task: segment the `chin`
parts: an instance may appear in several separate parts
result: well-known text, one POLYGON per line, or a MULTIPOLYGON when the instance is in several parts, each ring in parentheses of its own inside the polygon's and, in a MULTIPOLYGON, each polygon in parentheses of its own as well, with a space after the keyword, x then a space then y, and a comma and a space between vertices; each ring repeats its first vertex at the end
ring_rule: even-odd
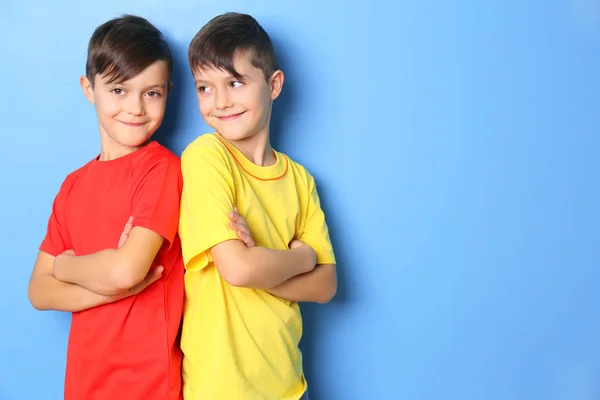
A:
POLYGON ((244 131, 245 132, 226 131, 228 130, 221 131, 223 130, 217 130, 218 133, 222 136, 229 141, 240 141, 251 138, 251 137, 255 135, 244 131))
POLYGON ((122 140, 119 141, 121 145, 123 145, 129 147, 138 147, 142 145, 151 139, 152 135, 149 136, 144 138, 139 138, 134 139, 130 138, 122 140))

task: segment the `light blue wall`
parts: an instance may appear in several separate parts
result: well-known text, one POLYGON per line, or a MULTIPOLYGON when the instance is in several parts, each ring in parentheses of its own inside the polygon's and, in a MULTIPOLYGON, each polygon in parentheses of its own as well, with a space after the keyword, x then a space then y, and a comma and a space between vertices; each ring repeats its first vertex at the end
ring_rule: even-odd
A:
POLYGON ((0 295, 0 399, 61 399, 69 315, 36 311, 28 304, 26 289, 37 248, 44 234, 52 200, 64 176, 97 154, 99 144, 93 107, 83 97, 77 80, 84 71, 87 41, 95 26, 124 12, 141 14, 163 29, 176 54, 175 84, 161 140, 178 154, 195 136, 208 130, 198 114, 193 85, 186 63, 186 48, 194 33, 211 17, 225 11, 251 12, 272 34, 287 78, 274 125, 275 145, 306 165, 317 178, 339 260, 340 286, 338 298, 327 306, 305 307, 305 366, 315 400, 439 400, 588 400, 600 398, 599 228, 600 10, 593 0, 415 1, 274 1, 106 0, 101 2, 9 0, 0 4, 0 128, 2 143, 0 150, 0 239, 3 262, 0 295))

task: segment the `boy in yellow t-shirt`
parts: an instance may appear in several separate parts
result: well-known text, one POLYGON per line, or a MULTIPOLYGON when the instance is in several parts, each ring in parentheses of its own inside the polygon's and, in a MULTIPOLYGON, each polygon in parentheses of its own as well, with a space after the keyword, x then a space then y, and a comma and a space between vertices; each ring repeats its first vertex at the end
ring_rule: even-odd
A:
POLYGON ((326 303, 335 295, 337 283, 334 253, 313 177, 300 165, 270 147, 269 128, 272 104, 282 90, 284 75, 278 68, 270 37, 253 17, 243 14, 229 13, 214 18, 196 34, 189 47, 189 61, 196 85, 200 111, 205 121, 217 132, 201 136, 191 143, 182 154, 182 170, 184 182, 179 230, 186 269, 186 301, 182 334, 184 398, 210 400, 290 400, 309 399, 302 366, 302 356, 298 346, 302 333, 302 322, 298 302, 326 303))

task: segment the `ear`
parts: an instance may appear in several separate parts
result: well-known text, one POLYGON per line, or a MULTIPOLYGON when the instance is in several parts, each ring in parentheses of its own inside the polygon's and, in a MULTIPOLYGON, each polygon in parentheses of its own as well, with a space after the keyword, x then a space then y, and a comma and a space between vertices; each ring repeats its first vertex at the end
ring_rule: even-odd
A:
POLYGON ((271 100, 275 100, 280 94, 281 93, 284 81, 284 75, 282 71, 278 70, 274 72, 269 81, 271 96, 271 100))
POLYGON ((80 86, 81 86, 85 96, 92 104, 95 104, 93 89, 92 85, 88 78, 85 76, 81 76, 80 79, 80 86))
POLYGON ((167 94, 170 94, 171 91, 173 86, 173 82, 169 82, 167 90, 167 94))

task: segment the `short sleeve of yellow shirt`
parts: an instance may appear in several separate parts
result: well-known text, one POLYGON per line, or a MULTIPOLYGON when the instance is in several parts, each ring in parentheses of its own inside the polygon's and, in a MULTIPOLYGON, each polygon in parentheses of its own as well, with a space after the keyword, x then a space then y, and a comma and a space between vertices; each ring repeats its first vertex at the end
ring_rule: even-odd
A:
POLYGON ((335 264, 336 262, 324 213, 321 207, 320 200, 314 179, 311 175, 307 174, 309 180, 308 185, 309 191, 305 225, 298 239, 312 247, 316 254, 317 264, 335 264))
POLYGON ((212 261, 209 249, 222 242, 237 238, 236 232, 229 228, 229 215, 234 209, 235 200, 230 169, 226 156, 217 148, 198 146, 191 146, 181 155, 182 171, 185 171, 180 214, 179 230, 181 238, 186 243, 183 247, 183 257, 187 270, 199 270, 205 267, 212 261))

